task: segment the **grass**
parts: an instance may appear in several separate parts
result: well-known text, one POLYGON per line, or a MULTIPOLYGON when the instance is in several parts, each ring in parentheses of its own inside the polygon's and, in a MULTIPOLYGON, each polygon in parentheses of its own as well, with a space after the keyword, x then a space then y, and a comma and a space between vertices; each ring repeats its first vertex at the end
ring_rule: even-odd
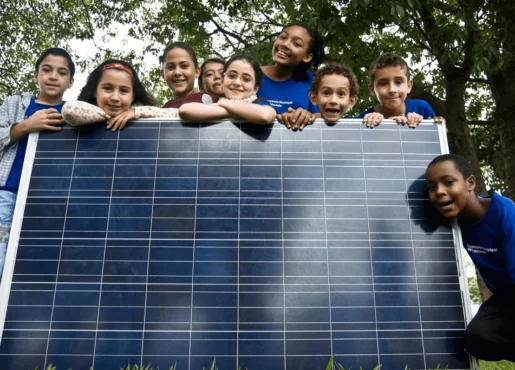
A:
POLYGON ((515 370, 515 363, 513 362, 506 361, 494 362, 490 362, 480 360, 480 369, 483 370, 515 370))
MULTIPOLYGON (((515 370, 515 363, 507 361, 493 362, 480 361, 480 370, 515 370)), ((346 369, 340 364, 335 361, 334 356, 331 356, 325 370, 354 370, 350 368, 346 369)), ((160 370, 158 369, 154 369, 150 364, 143 366, 138 366, 137 364, 131 365, 130 363, 126 366, 118 369, 121 370, 160 370)), ((214 358, 209 370, 218 370, 216 367, 216 358, 214 358)), ((446 370, 448 366, 442 367, 439 364, 436 368, 427 370, 446 370)), ((55 366, 49 364, 45 370, 57 370, 55 366)), ((382 365, 378 365, 370 370, 381 370, 382 365)), ((177 370, 177 365, 175 364, 170 367, 170 370, 177 370)), ((398 369, 401 370, 410 370, 407 365, 404 369, 398 369)), ((246 368, 241 368, 241 367, 237 370, 249 370, 246 368)), ((367 370, 360 367, 360 370, 367 370)), ((396 370, 394 369, 383 369, 386 370, 396 370)), ((33 370, 38 370, 37 367, 33 370)), ((72 370, 70 369, 64 369, 67 370, 72 370)), ((205 368, 201 370, 206 370, 205 368)), ((89 369, 93 370, 93 368, 89 369)))

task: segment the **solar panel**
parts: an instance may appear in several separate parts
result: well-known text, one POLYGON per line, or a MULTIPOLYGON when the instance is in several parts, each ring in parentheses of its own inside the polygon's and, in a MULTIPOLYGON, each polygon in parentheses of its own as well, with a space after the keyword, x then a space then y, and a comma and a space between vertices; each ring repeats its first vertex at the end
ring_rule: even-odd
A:
POLYGON ((298 133, 276 124, 266 128, 231 122, 189 124, 179 121, 146 120, 132 123, 125 129, 114 133, 99 125, 36 135, 30 137, 20 193, 1 291, 1 307, 5 316, 0 351, 1 368, 24 369, 51 363, 61 369, 117 369, 127 363, 148 364, 163 370, 177 363, 177 370, 208 368, 216 356, 217 369, 324 369, 331 355, 345 367, 371 369, 381 363, 384 369, 425 369, 440 364, 454 370, 472 368, 463 346, 464 327, 470 313, 459 253, 455 253, 451 228, 436 224, 425 212, 427 199, 422 176, 430 159, 447 150, 443 126, 424 123, 415 130, 385 122, 371 131, 356 120, 345 120, 332 127, 320 121, 298 133))

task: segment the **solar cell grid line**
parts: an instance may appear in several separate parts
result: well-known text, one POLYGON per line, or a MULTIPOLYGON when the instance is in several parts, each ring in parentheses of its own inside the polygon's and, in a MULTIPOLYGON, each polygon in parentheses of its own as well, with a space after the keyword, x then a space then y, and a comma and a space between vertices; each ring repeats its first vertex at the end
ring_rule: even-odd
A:
POLYGON ((470 316, 459 252, 455 252, 451 228, 437 225, 426 211, 428 200, 422 176, 430 160, 446 149, 444 128, 425 121, 415 131, 386 121, 371 131, 356 120, 345 120, 332 127, 320 121, 298 133, 277 124, 265 127, 229 122, 190 124, 174 120, 146 120, 132 123, 116 134, 99 125, 40 134, 38 141, 30 137, 23 182, 19 195, 26 201, 23 225, 19 226, 23 209, 17 204, 11 242, 18 244, 9 249, 0 295, 0 312, 4 312, 0 358, 8 368, 43 368, 47 360, 60 368, 87 369, 110 369, 133 363, 151 363, 156 368, 200 369, 209 366, 216 356, 218 369, 241 367, 275 370, 324 369, 332 353, 344 367, 375 367, 421 369, 447 363, 450 370, 475 368, 462 350, 465 322, 470 316))

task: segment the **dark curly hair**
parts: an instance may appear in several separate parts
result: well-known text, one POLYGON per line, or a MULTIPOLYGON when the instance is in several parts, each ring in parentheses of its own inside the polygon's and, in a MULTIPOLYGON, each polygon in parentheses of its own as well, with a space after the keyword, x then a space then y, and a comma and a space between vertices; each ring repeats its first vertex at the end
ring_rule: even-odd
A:
MULTIPOLYGON (((78 100, 87 102, 96 105, 95 92, 102 75, 104 66, 114 63, 118 63, 129 69, 132 73, 133 77, 132 81, 133 85, 134 100, 133 100, 132 104, 137 104, 155 106, 157 103, 155 98, 146 89, 139 78, 136 71, 130 63, 120 60, 114 59, 110 59, 103 62, 92 71, 88 77, 85 85, 82 89, 79 95, 78 100)), ((123 69, 113 68, 116 69, 121 70, 123 69)))
POLYGON ((311 66, 313 66, 313 70, 317 70, 319 66, 323 61, 325 57, 325 53, 323 43, 323 39, 317 32, 307 25, 303 23, 292 23, 285 26, 281 31, 281 32, 290 27, 297 26, 304 28, 308 33, 310 37, 310 43, 308 51, 312 55, 312 59, 308 62, 302 62, 298 65, 295 68, 292 76, 294 80, 299 81, 306 81, 310 79, 307 73, 311 66))
POLYGON ((388 52, 389 53, 384 53, 377 58, 372 64, 369 71, 370 77, 370 84, 374 84, 376 70, 391 66, 398 66, 405 69, 408 81, 410 80, 410 70, 408 65, 406 61, 398 55, 388 52))
POLYGON ((342 63, 334 61, 330 61, 322 67, 315 72, 312 84, 310 89, 310 93, 316 93, 320 87, 320 83, 323 77, 329 75, 340 75, 346 77, 349 81, 349 88, 350 86, 349 95, 351 97, 357 97, 359 90, 359 84, 357 79, 355 75, 349 67, 342 63))

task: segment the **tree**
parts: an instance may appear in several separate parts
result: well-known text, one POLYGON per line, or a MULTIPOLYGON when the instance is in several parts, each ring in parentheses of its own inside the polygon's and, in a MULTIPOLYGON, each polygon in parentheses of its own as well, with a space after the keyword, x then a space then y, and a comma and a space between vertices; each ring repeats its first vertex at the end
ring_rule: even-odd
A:
MULTIPOLYGON (((78 1, 66 0, 58 0, 50 2, 39 0, 12 0, 3 3, 0 15, 0 44, 2 52, 0 56, 0 101, 22 90, 36 93, 36 87, 32 81, 34 72, 34 64, 39 54, 44 50, 50 47, 60 46, 70 49, 67 44, 71 39, 86 40, 93 40, 96 29, 105 29, 114 22, 125 23, 136 23, 138 10, 144 2, 140 0, 131 0, 120 2, 108 2, 85 0, 78 1)), ((109 50, 97 46, 96 59, 109 54, 109 50)), ((74 55, 80 69, 86 69, 86 60, 79 59, 74 55)))

